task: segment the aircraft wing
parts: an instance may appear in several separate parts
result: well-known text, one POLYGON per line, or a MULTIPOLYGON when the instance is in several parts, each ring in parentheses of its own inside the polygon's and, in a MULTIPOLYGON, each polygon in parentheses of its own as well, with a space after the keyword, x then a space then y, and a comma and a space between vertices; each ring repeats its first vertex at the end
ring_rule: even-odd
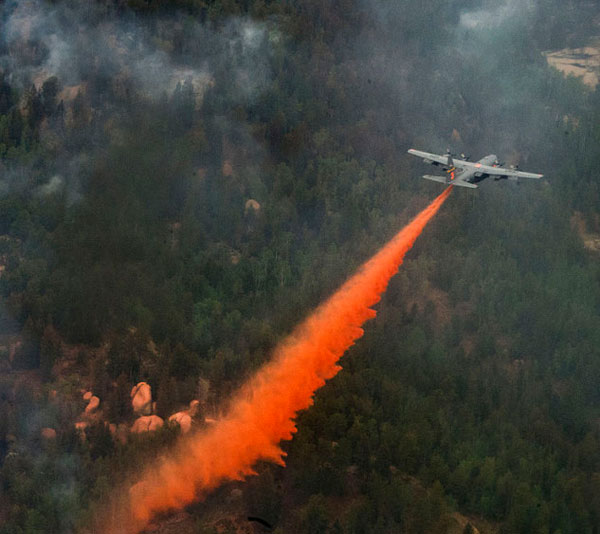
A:
POLYGON ((523 178, 539 179, 544 175, 542 174, 532 173, 520 171, 498 166, 495 167, 481 164, 481 163, 461 161, 461 166, 466 167, 491 176, 499 176, 523 178))
POLYGON ((434 162, 439 164, 446 165, 448 161, 448 157, 436 154, 434 154, 418 150, 413 149, 409 149, 407 152, 423 159, 427 162, 432 163, 434 162))
MULTIPOLYGON (((409 149, 407 152, 418 157, 422 158, 426 163, 430 163, 442 165, 446 166, 448 163, 448 154, 444 155, 435 154, 422 151, 414 149, 409 149)), ((458 159, 453 158, 452 162, 455 167, 460 169, 465 167, 468 162, 458 159)))

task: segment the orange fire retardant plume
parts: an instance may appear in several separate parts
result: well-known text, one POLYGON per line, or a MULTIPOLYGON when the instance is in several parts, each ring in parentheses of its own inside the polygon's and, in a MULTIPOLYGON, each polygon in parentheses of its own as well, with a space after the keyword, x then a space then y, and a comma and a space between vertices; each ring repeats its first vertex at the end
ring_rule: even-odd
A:
POLYGON ((182 439, 174 450, 146 470, 139 482, 130 489, 125 503, 107 514, 113 518, 97 532, 116 534, 133 534, 144 528, 155 514, 184 507, 225 481, 239 479, 253 473, 252 466, 261 459, 284 465, 280 441, 291 439, 296 429, 294 418, 298 412, 311 406, 314 392, 341 369, 337 363, 346 350, 363 334, 362 324, 377 314, 371 307, 378 302, 390 279, 396 272, 404 257, 428 222, 436 213, 451 192, 451 185, 404 228, 334 294, 322 304, 276 348, 272 359, 244 384, 231 400, 227 411, 211 426, 198 434, 182 439))

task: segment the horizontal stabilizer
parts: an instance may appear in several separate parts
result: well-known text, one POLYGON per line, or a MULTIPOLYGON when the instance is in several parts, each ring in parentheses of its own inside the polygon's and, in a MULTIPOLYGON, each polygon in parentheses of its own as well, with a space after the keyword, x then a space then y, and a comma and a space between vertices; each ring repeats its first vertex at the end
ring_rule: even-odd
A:
POLYGON ((447 178, 444 176, 427 175, 423 175, 423 178, 426 179, 442 183, 447 183, 447 178))
POLYGON ((457 186, 471 188, 477 188, 478 186, 469 182, 460 180, 455 180, 449 183, 454 186, 457 186))

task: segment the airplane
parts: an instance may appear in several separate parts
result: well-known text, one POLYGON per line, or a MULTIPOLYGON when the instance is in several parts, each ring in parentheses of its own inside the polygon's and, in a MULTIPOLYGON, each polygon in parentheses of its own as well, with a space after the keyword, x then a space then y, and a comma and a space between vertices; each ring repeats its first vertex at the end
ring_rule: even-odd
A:
POLYGON ((496 155, 489 155, 476 162, 470 162, 468 156, 461 154, 462 159, 454 159, 449 151, 443 156, 409 148, 408 153, 422 158, 424 162, 439 166, 446 172, 446 176, 423 175, 423 178, 437 182, 470 188, 478 188, 475 184, 491 176, 496 180, 507 179, 516 181, 520 178, 540 179, 543 175, 539 174, 519 171, 517 166, 504 167, 499 163, 496 155))

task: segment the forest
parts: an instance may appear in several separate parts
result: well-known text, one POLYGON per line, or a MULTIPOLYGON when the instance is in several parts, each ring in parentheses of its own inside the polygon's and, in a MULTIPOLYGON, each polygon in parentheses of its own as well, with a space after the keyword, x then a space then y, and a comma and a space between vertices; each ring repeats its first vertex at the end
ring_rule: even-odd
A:
POLYGON ((383 297, 362 338, 342 357, 340 373, 317 392, 314 405, 297 416, 298 433, 284 443, 286 467, 260 462, 253 477, 223 485, 183 511, 158 517, 145 532, 223 534, 264 532, 306 534, 599 534, 600 522, 600 91, 549 66, 543 52, 588 46, 599 35, 600 7, 591 1, 383 0, 35 0, 0 2, 0 534, 92 534, 92 520, 113 490, 178 442, 184 428, 170 423, 152 432, 129 432, 136 419, 129 392, 142 381, 152 387, 152 414, 164 420, 198 400, 191 425, 201 432, 240 384, 269 359, 276 344, 442 190, 419 177, 431 169, 405 153, 409 148, 470 154, 474 160, 494 152, 504 162, 544 174, 542 181, 484 181, 478 190, 456 190, 418 240, 383 297), (88 391, 100 400, 92 415, 81 396, 88 391), (260 517, 273 528, 263 527, 247 517, 260 517))

